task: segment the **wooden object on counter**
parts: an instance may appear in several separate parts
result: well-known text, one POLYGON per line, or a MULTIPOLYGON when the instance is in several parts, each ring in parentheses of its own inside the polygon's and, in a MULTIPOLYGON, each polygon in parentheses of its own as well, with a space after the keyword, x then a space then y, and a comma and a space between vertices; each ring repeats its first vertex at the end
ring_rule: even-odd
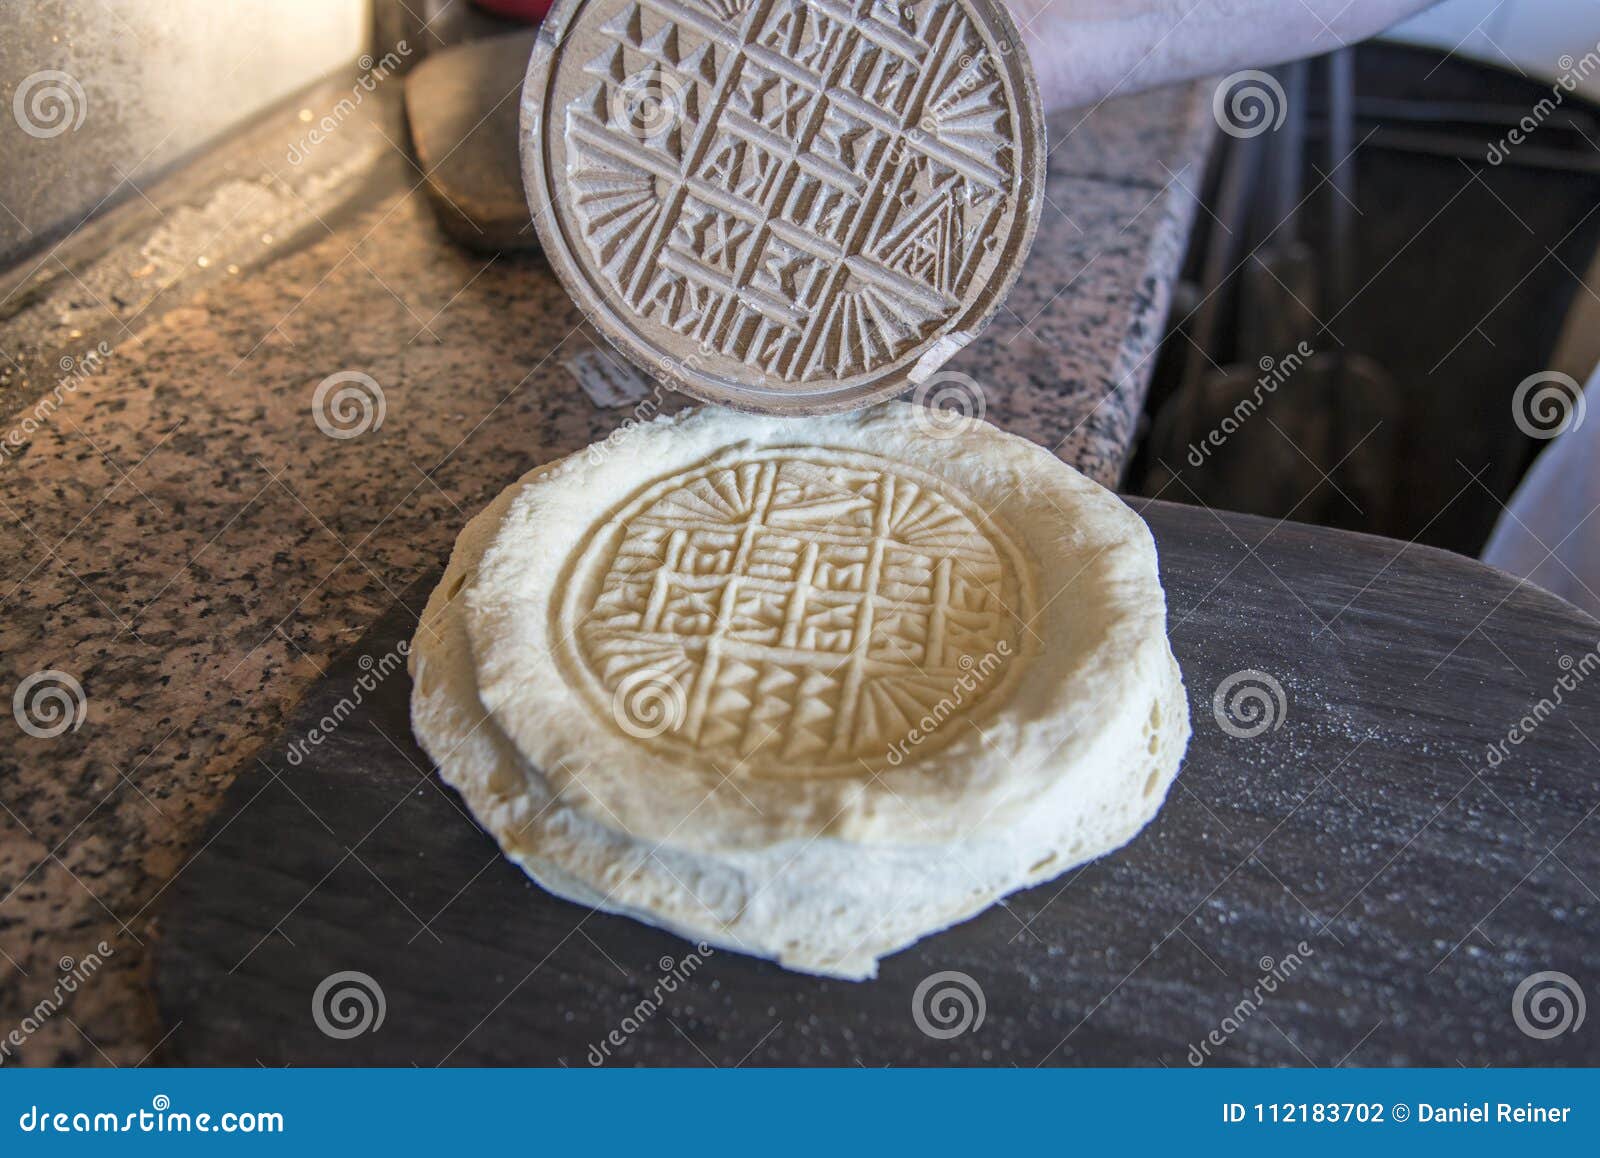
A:
POLYGON ((539 244, 522 190, 517 131, 519 92, 536 31, 527 30, 453 46, 428 56, 405 79, 405 107, 412 143, 429 197, 443 230, 456 242, 478 251, 538 250, 539 244))

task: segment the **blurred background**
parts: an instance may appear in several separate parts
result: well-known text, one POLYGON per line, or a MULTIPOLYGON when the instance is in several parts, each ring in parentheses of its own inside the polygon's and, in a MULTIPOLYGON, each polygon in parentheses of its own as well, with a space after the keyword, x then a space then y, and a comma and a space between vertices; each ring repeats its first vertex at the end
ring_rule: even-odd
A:
MULTIPOLYGON (((1274 71, 1289 95, 1282 129, 1246 140, 1227 138, 1215 155, 1173 316, 1190 314, 1184 300, 1204 303, 1164 344, 1128 489, 1153 494, 1195 458, 1190 449, 1254 389, 1264 357, 1279 361, 1303 339, 1317 353, 1270 395, 1260 411, 1278 424, 1249 422, 1179 488, 1178 500, 1361 530, 1478 555, 1551 430, 1506 422, 1518 386, 1538 374, 1584 384, 1600 359, 1600 269, 1594 265, 1600 207, 1600 6, 1582 0, 1451 0, 1354 49, 1274 71), (1523 143, 1509 146, 1508 136, 1535 124, 1523 143)), ((1570 412, 1572 385, 1553 407, 1570 412)))

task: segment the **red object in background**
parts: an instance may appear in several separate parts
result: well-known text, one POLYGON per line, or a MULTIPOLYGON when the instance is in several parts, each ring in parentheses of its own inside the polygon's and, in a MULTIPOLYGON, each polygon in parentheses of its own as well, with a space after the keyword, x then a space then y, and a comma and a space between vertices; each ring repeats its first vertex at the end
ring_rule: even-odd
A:
POLYGON ((553 0, 473 0, 477 6, 495 15, 508 19, 521 21, 527 23, 539 23, 553 6, 553 0))

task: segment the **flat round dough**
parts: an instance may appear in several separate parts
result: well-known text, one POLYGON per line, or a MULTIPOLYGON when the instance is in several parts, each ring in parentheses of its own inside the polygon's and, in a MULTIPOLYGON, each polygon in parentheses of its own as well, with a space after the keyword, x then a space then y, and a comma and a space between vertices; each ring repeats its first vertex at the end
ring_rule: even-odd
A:
POLYGON ((952 435, 917 406, 893 404, 860 414, 796 422, 707 409, 644 425, 610 451, 577 455, 516 483, 468 526, 420 625, 413 652, 413 726, 445 776, 514 860, 556 894, 810 972, 870 977, 880 956, 1128 840, 1159 809, 1188 739, 1187 701, 1165 637, 1165 612, 1149 530, 1121 501, 1033 445, 972 421, 952 435))

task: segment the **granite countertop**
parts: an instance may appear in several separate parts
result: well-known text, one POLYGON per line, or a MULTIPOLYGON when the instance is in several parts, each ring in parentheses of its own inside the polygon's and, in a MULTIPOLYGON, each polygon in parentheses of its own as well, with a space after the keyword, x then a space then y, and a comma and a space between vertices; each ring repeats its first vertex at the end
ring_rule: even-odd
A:
MULTIPOLYGON (((310 120, 351 90, 340 77, 128 201, 0 282, 0 691, 9 699, 37 672, 85 706, 75 729, 18 711, 0 733, 0 1062, 134 1064, 150 1059, 164 1037, 147 988, 165 886, 190 865, 198 832, 237 768, 268 740, 319 673, 421 574, 440 564, 465 519, 530 467, 607 435, 632 416, 630 408, 596 406, 577 379, 629 374, 596 340, 537 255, 471 255, 442 236, 401 143, 397 85, 382 89, 297 162, 287 152, 310 120), (356 438, 327 437, 312 416, 317 384, 344 370, 368 376, 383 392, 382 420, 356 438), (37 1017, 64 974, 93 954, 99 972, 37 1017)), ((1114 487, 1127 460, 1212 139, 1209 86, 1191 84, 1053 116, 1047 207, 1024 278, 986 335, 950 365, 981 384, 987 416, 1114 487)))

